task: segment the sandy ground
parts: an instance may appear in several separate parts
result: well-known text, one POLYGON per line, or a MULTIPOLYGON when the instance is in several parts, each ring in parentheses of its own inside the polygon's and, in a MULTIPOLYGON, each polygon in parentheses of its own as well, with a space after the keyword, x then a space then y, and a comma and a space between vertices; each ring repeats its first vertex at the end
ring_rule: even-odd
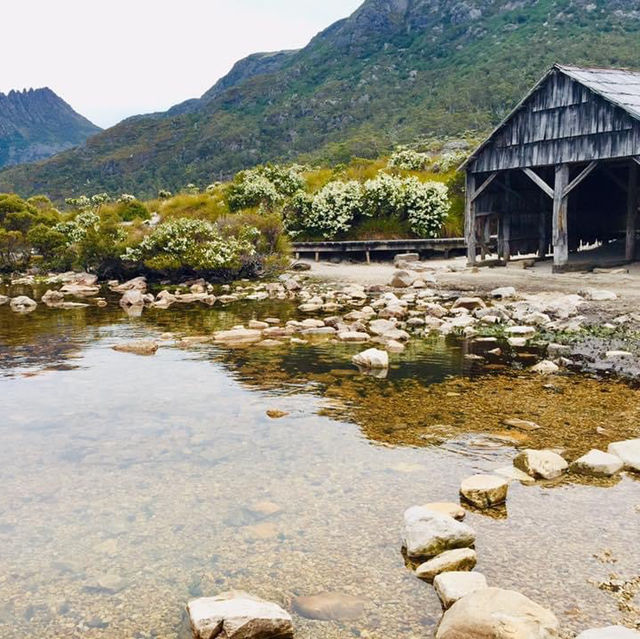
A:
MULTIPOLYGON (((552 292, 575 293, 586 288, 606 289, 615 292, 620 298, 615 305, 621 312, 640 311, 640 262, 624 267, 624 273, 593 273, 581 272, 561 274, 553 274, 551 261, 537 263, 534 267, 526 269, 520 268, 517 261, 506 267, 480 267, 476 269, 466 268, 466 258, 461 257, 448 260, 431 260, 422 263, 434 268, 439 287, 463 291, 482 293, 501 286, 513 286, 520 293, 552 292)), ((343 283, 355 283, 367 286, 388 284, 395 269, 391 262, 375 262, 371 264, 350 262, 336 264, 328 262, 317 262, 302 260, 311 266, 309 274, 313 277, 343 283)))

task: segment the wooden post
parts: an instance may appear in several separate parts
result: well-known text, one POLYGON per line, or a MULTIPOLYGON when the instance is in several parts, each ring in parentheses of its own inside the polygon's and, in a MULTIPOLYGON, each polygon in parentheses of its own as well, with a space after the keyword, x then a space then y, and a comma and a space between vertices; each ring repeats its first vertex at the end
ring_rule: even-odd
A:
POLYGON ((569 183, 569 166, 565 164, 556 165, 555 174, 555 179, 553 209, 553 235, 554 257, 554 267, 564 267, 568 262, 568 194, 565 195, 565 190, 569 183))
POLYGON ((476 183, 476 176, 468 170, 466 176, 466 191, 465 214, 465 237, 467 245, 467 261, 469 265, 475 265, 477 252, 476 245, 476 203, 475 199, 476 183))
POLYGON ((511 172, 507 172, 505 176, 505 184, 507 188, 505 195, 505 209, 503 213, 502 228, 502 257, 505 262, 509 262, 511 257, 511 231, 512 209, 514 199, 512 195, 511 180, 511 172))
POLYGON ((319 252, 316 251, 315 254, 315 262, 319 262, 320 258, 319 256, 319 252))
POLYGON ((371 257, 370 252, 368 249, 366 252, 366 260, 367 264, 371 264, 371 257))
POLYGON ((639 203, 638 190, 638 166, 635 161, 631 161, 629 168, 629 176, 627 198, 626 235, 626 251, 625 249, 626 260, 631 261, 635 260, 636 238, 636 221, 639 203))

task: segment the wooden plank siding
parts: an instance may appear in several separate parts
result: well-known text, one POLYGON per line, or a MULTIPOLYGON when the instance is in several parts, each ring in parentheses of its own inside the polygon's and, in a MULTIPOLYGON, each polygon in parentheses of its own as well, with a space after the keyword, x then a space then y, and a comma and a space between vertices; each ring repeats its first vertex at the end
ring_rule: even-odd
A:
POLYGON ((483 173, 527 167, 551 166, 558 164, 570 164, 629 157, 640 153, 640 121, 556 68, 518 110, 473 156, 466 169, 473 173, 483 173))

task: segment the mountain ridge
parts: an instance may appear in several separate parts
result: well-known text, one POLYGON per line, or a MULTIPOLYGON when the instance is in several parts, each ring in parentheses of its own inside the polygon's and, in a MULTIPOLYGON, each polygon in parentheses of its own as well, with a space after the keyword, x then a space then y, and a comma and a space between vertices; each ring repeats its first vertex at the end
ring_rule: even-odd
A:
POLYGON ((164 113, 132 118, 88 140, 84 146, 28 168, 19 167, 0 173, 0 190, 13 189, 25 194, 44 191, 55 197, 86 191, 132 192, 148 197, 160 188, 179 189, 190 181, 204 185, 243 168, 268 161, 344 161, 354 155, 372 157, 388 151, 396 144, 454 136, 483 134, 499 122, 552 63, 640 67, 640 12, 633 0, 366 0, 354 13, 322 30, 301 50, 252 55, 240 61, 202 97, 182 103, 164 113))
POLYGON ((0 167, 36 161, 49 157, 64 150, 83 143, 89 136, 101 130, 78 113, 52 90, 48 86, 36 89, 12 90, 5 94, 0 92, 0 167))

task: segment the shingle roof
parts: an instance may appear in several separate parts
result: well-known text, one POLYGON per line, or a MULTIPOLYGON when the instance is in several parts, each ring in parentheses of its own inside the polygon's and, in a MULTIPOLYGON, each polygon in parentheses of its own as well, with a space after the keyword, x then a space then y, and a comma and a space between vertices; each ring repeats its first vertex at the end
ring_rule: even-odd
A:
POLYGON ((556 65, 561 71, 609 101, 624 109, 636 118, 640 118, 640 72, 615 69, 586 68, 556 65))

